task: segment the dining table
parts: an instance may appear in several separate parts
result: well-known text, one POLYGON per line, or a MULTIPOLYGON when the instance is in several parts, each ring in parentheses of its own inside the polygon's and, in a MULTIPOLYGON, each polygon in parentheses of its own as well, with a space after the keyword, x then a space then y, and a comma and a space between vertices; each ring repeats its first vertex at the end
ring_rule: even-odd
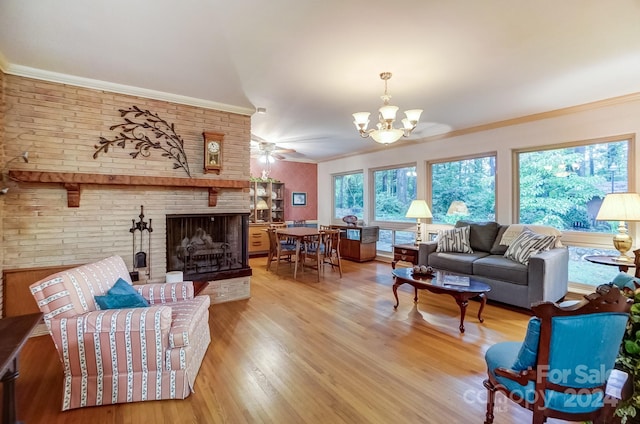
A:
POLYGON ((307 237, 317 236, 320 234, 320 230, 318 228, 310 227, 288 227, 286 228, 280 228, 276 230, 277 234, 285 235, 288 237, 295 239, 296 252, 295 256, 294 271, 294 281, 297 275, 297 270, 300 257, 301 247, 302 244, 307 237))

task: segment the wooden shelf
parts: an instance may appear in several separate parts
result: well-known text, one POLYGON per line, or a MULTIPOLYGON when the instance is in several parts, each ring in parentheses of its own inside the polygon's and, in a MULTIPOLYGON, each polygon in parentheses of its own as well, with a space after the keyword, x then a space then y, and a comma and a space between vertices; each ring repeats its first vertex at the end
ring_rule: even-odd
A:
POLYGON ((242 189, 249 188, 250 184, 248 180, 223 180, 165 177, 130 176, 126 175, 98 174, 46 172, 36 171, 10 170, 9 177, 15 181, 33 183, 62 183, 67 192, 68 207, 79 207, 80 201, 80 186, 89 184, 94 185, 152 186, 194 188, 207 188, 209 192, 209 200, 208 205, 212 207, 216 206, 218 190, 223 189, 242 189))

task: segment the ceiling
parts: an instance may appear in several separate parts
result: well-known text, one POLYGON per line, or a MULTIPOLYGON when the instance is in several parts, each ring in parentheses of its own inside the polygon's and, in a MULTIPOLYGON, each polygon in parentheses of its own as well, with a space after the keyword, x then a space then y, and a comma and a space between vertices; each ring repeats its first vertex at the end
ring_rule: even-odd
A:
POLYGON ((591 102, 640 91, 640 0, 481 0, 397 0, 389 3, 376 0, 173 0, 45 1, 0 0, 0 66, 8 73, 28 75, 54 75, 89 86, 103 82, 178 96, 185 101, 248 114, 260 106, 268 113, 252 115, 252 132, 262 139, 297 151, 297 160, 320 161, 380 148, 373 140, 359 138, 350 113, 371 111, 373 123, 385 85, 378 76, 383 70, 394 73, 389 85, 392 102, 402 110, 420 108, 425 111, 411 139, 419 139, 455 130, 591 102))

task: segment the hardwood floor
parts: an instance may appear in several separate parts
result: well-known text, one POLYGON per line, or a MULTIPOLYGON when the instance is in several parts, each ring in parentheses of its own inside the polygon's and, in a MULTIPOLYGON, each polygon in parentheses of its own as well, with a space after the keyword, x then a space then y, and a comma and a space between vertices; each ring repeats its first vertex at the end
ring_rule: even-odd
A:
MULTIPOLYGON (((489 303, 483 312, 484 324, 479 323, 476 316, 480 302, 470 302, 465 322, 466 334, 459 334, 459 310, 452 297, 421 292, 418 304, 414 306, 412 288, 406 285, 398 290, 400 305, 395 311, 390 264, 377 262, 359 264, 343 261, 344 278, 328 268, 318 284, 314 272, 307 271, 294 282, 288 265, 280 266, 281 277, 265 270, 266 257, 251 259, 253 274, 250 299, 214 305, 210 308, 211 343, 196 381, 195 392, 187 400, 145 402, 86 408, 61 412, 62 368, 49 335, 28 340, 21 356, 20 376, 17 381, 18 418, 28 424, 45 423, 85 424, 159 422, 178 423, 483 423, 486 393, 481 383, 486 375, 484 352, 496 342, 523 339, 529 314, 489 303)), ((498 395, 495 424, 530 422, 530 414, 498 395)))

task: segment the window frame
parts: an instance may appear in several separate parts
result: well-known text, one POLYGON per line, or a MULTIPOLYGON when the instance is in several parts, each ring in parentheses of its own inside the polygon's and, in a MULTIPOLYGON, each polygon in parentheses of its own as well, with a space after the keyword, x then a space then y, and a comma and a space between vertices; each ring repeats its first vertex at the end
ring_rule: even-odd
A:
MULTIPOLYGON (((524 148, 512 149, 512 191, 512 214, 514 223, 520 223, 520 169, 519 154, 544 151, 606 143, 628 141, 627 160, 627 190, 630 192, 635 192, 636 171, 635 166, 635 134, 630 133, 618 135, 543 145, 524 148)), ((611 233, 604 233, 590 232, 575 230, 560 230, 562 233, 562 241, 577 246, 588 246, 601 248, 611 246, 611 233)), ((631 222, 627 222, 629 231, 634 239, 636 232, 636 225, 631 222)))
MULTIPOLYGON (((495 162, 494 185, 494 214, 496 222, 499 201, 498 194, 498 189, 499 181, 498 177, 499 167, 499 157, 496 150, 471 154, 444 158, 432 160, 428 160, 426 164, 426 171, 427 191, 426 196, 430 208, 433 209, 433 165, 452 162, 457 162, 466 160, 481 159, 489 157, 493 157, 495 162)), ((427 221, 434 226, 445 227, 449 226, 449 224, 443 223, 433 223, 432 219, 427 221)))
POLYGON ((371 221, 370 225, 380 227, 380 229, 407 231, 411 227, 415 227, 415 222, 392 221, 376 220, 375 207, 376 201, 375 178, 375 172, 384 171, 410 167, 414 167, 416 171, 416 195, 414 201, 418 195, 418 169, 417 162, 409 162, 407 163, 397 164, 373 168, 369 168, 368 173, 368 185, 370 196, 370 201, 367 208, 371 221))
POLYGON ((356 170, 331 174, 331 185, 332 189, 331 204, 332 205, 331 220, 334 223, 343 223, 342 218, 344 217, 336 217, 336 178, 351 175, 361 174, 363 179, 362 188, 362 212, 363 216, 358 218, 365 219, 365 215, 367 210, 366 203, 366 189, 365 173, 363 169, 358 169, 360 170, 356 170))
MULTIPOLYGON (((512 194, 513 198, 512 209, 513 222, 520 223, 520 173, 519 154, 533 152, 615 142, 628 141, 627 158, 627 191, 636 193, 636 136, 632 133, 624 134, 581 140, 530 147, 526 148, 512 149, 512 194)), ((574 230, 562 230, 561 242, 567 247, 602 249, 609 250, 613 249, 612 234, 574 230)), ((580 293, 590 293, 595 288, 591 285, 569 280, 569 290, 580 293)), ((638 230, 640 226, 632 222, 627 222, 629 233, 634 239, 638 240, 638 230)))

